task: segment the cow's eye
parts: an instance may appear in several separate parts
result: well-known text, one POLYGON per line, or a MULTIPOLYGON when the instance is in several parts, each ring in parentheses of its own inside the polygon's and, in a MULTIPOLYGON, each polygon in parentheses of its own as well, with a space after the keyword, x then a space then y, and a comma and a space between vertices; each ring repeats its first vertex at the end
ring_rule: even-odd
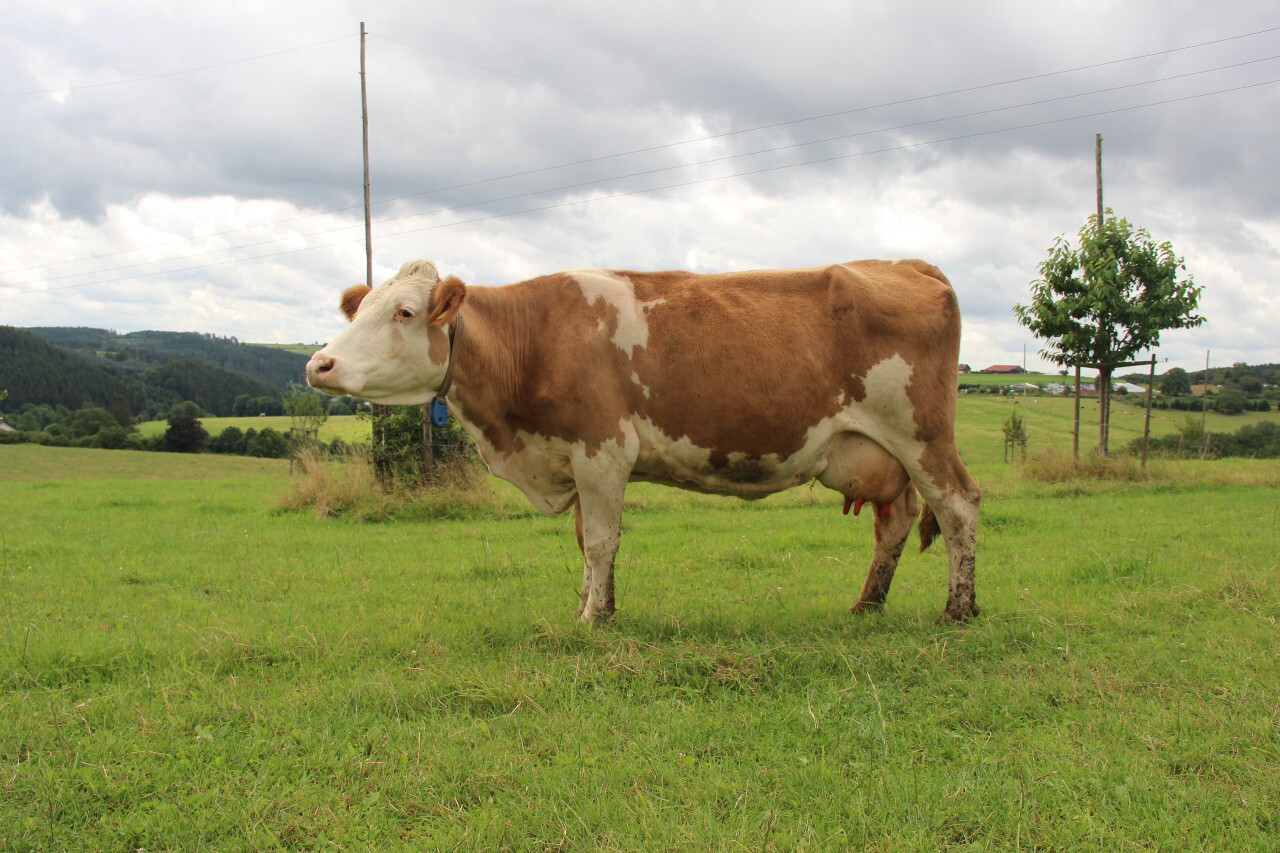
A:
POLYGON ((406 319, 412 319, 415 315, 411 310, 407 309, 402 309, 398 312, 400 317, 406 319))

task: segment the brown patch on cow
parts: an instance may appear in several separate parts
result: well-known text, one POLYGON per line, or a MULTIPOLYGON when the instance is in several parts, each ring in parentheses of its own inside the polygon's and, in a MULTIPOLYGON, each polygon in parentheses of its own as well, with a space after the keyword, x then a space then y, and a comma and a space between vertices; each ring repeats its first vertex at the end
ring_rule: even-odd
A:
POLYGON ((373 289, 365 285, 354 285, 343 290, 340 302, 340 309, 349 321, 354 318, 363 300, 373 289))

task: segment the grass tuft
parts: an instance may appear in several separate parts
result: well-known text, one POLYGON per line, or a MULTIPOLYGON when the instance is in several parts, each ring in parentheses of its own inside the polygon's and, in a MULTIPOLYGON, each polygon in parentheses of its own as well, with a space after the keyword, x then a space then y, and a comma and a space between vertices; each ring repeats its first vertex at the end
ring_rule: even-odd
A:
POLYGON ((520 516, 531 514, 526 510, 510 508, 494 491, 488 474, 477 460, 458 460, 439 464, 428 483, 398 480, 390 485, 379 481, 371 465, 367 449, 358 448, 335 457, 307 451, 299 459, 301 473, 291 479, 289 491, 280 498, 277 509, 287 512, 312 511, 318 518, 343 517, 356 522, 379 522, 393 520, 471 519, 520 516))

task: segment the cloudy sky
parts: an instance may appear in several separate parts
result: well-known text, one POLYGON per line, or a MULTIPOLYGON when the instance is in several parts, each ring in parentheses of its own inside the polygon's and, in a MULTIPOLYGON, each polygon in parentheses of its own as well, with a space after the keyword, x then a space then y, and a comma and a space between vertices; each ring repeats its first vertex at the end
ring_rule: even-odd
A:
POLYGON ((808 266, 859 258, 921 257, 938 264, 953 280, 966 316, 961 358, 970 363, 1041 362, 1038 342, 1011 317, 1055 235, 1075 233, 1094 208, 1094 133, 1103 134, 1105 203, 1159 240, 1170 240, 1203 291, 1204 326, 1165 334, 1160 354, 1173 367, 1215 363, 1280 361, 1280 203, 1276 153, 1280 132, 1280 17, 1273 2, 880 3, 653 0, 649 2, 289 3, 7 3, 0 53, 0 323, 204 331, 262 342, 323 342, 343 325, 335 304, 341 288, 364 279, 358 29, 366 20, 375 278, 383 281, 406 259, 425 257, 471 284, 503 284, 555 270, 589 266, 710 271, 808 266))

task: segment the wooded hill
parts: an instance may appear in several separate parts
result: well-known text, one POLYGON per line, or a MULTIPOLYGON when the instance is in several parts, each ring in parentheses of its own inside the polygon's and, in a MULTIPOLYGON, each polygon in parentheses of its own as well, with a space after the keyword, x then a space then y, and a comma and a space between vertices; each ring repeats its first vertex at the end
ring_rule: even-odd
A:
POLYGON ((290 382, 301 383, 307 357, 272 348, 245 344, 234 339, 196 333, 142 331, 122 335, 103 329, 49 327, 22 329, 0 325, 0 388, 7 389, 6 409, 15 409, 27 403, 61 405, 74 410, 87 403, 107 407, 114 398, 121 398, 133 417, 164 412, 174 403, 189 399, 213 415, 230 416, 237 396, 277 398, 290 382))

